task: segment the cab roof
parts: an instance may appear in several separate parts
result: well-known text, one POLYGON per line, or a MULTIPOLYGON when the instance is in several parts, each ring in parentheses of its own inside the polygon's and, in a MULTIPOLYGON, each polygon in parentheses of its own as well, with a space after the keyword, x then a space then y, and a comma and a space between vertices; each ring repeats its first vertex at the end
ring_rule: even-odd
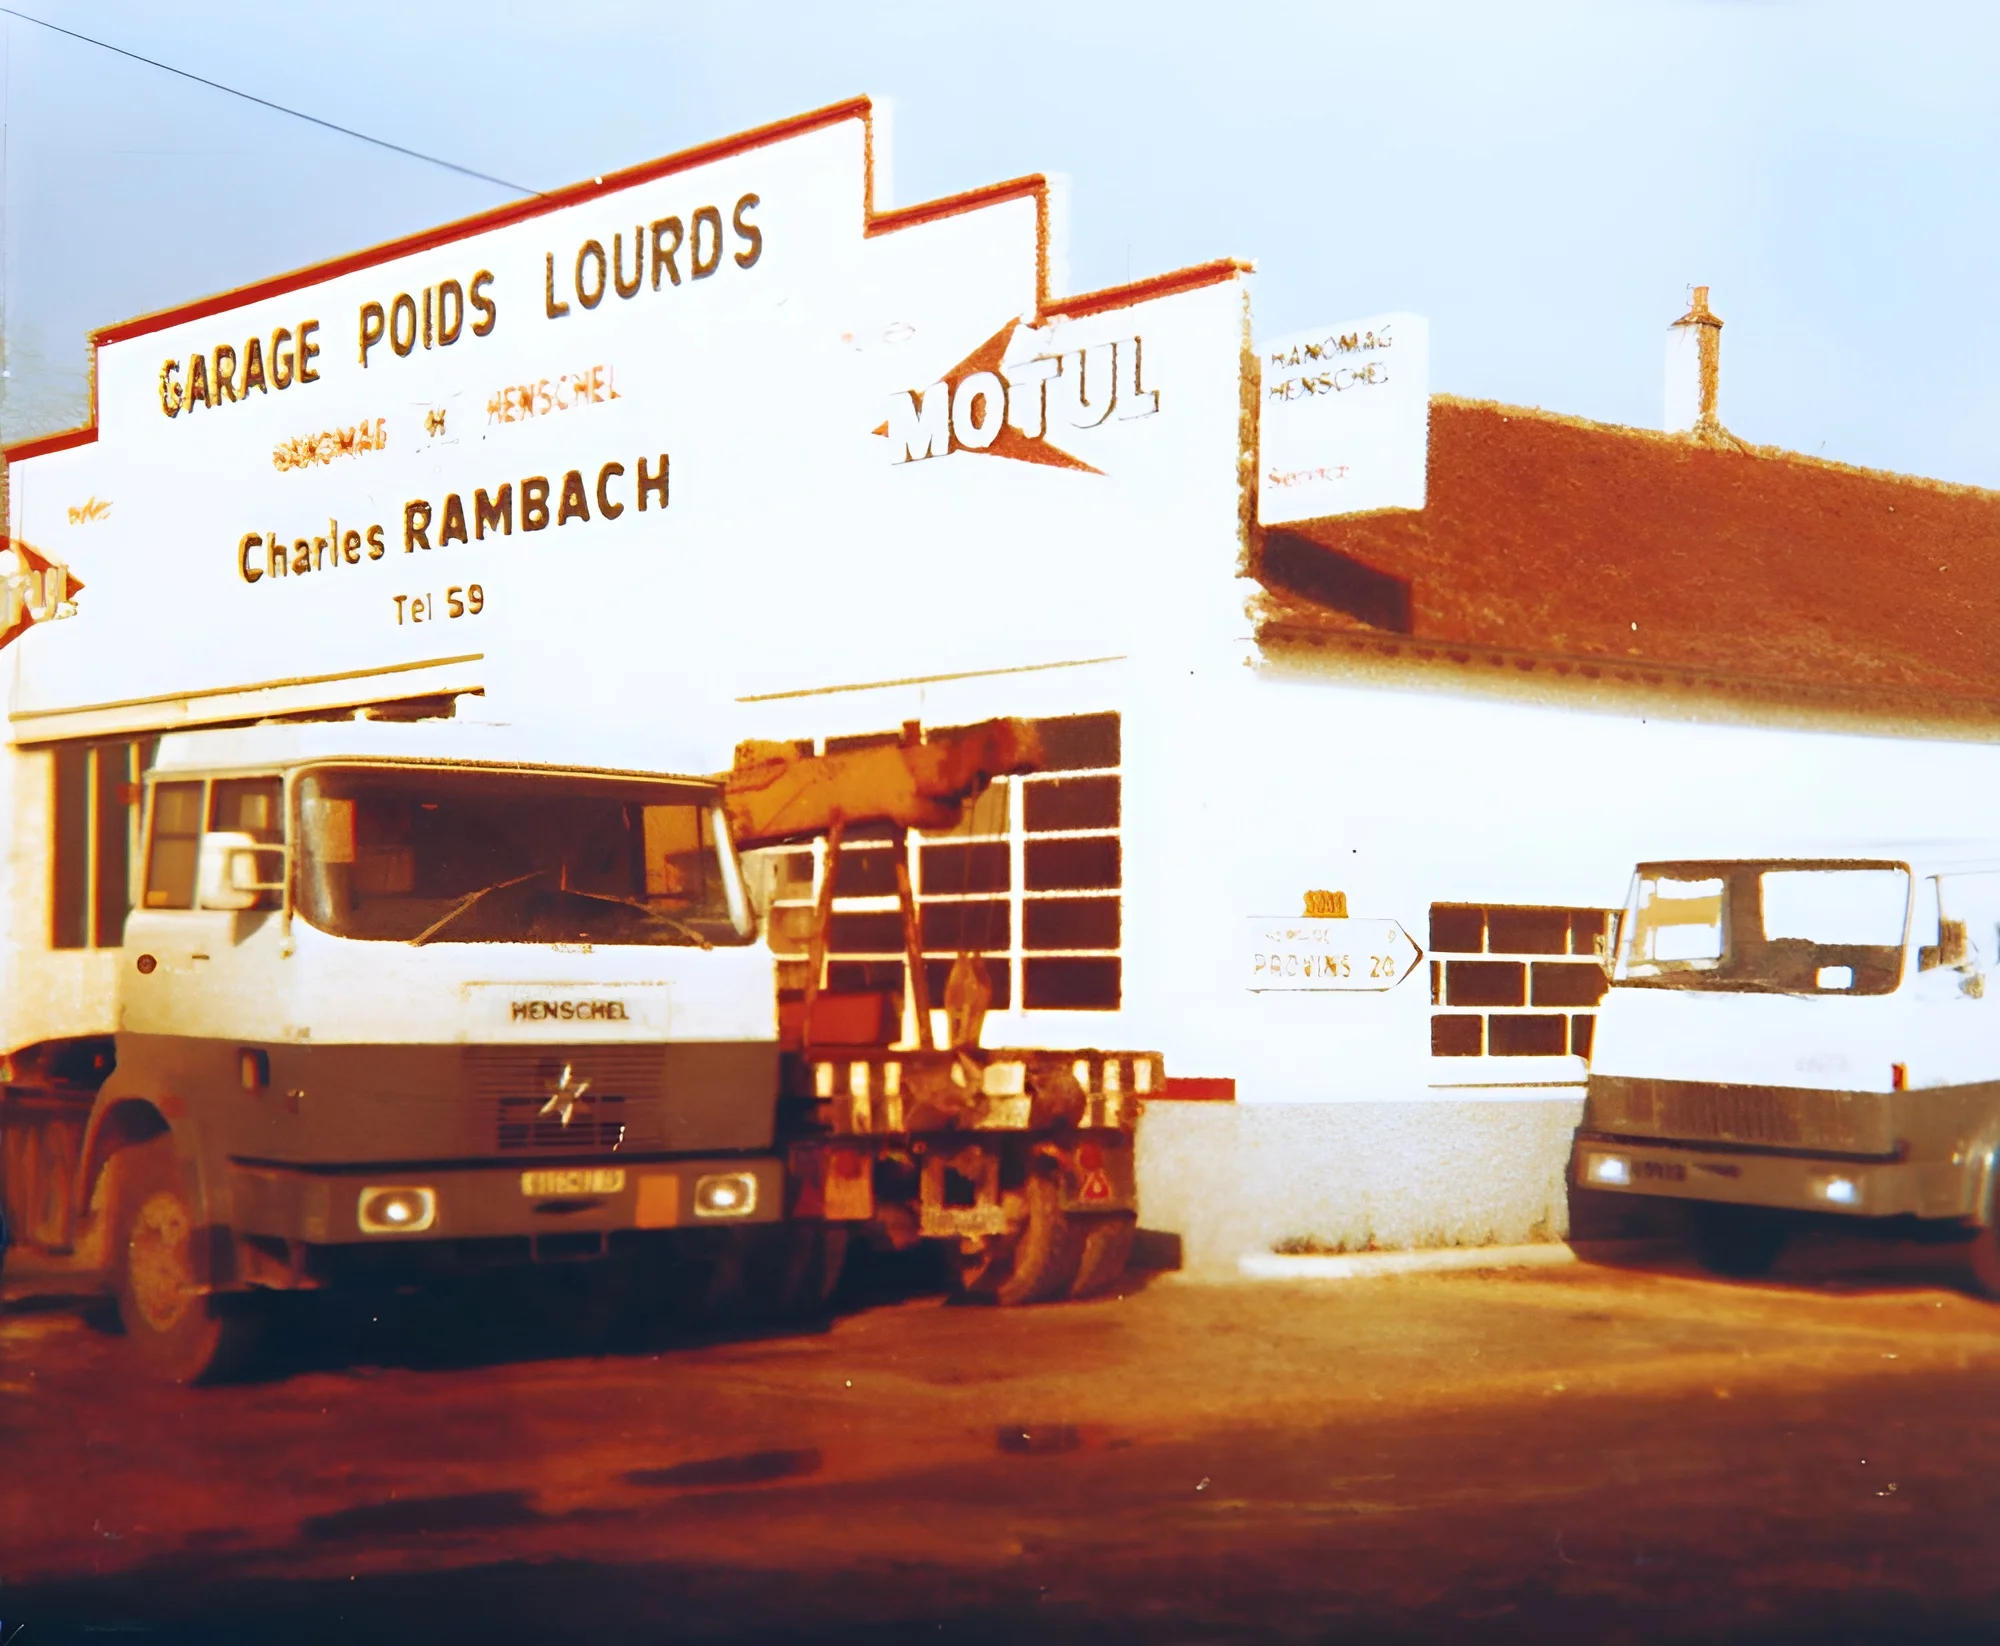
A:
POLYGON ((405 760, 415 763, 458 763, 650 778, 709 785, 720 782, 717 775, 669 772, 647 764, 645 752, 627 735, 614 741, 571 728, 561 733, 453 718, 408 722, 357 718, 300 722, 267 722, 243 727, 176 732, 162 736, 152 769, 160 773, 272 771, 328 760, 405 760))

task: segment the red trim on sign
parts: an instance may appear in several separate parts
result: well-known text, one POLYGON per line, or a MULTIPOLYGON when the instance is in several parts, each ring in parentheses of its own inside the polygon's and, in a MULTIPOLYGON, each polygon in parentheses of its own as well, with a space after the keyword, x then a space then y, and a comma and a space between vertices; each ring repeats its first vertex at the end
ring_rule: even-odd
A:
POLYGON ((409 255, 559 210, 603 195, 738 155, 854 118, 870 120, 870 100, 857 98, 701 145, 592 180, 505 205, 425 231, 255 283, 101 329, 92 336, 98 345, 123 341, 409 255))
POLYGON ((580 183, 504 205, 421 232, 102 328, 91 334, 90 413, 85 425, 0 448, 0 458, 13 463, 95 441, 98 430, 96 350, 260 301, 519 222, 854 119, 862 121, 864 140, 863 235, 867 238, 1030 197, 1036 206, 1036 322, 1056 317, 1079 318, 1216 284, 1251 270, 1251 264, 1229 258, 1058 301, 1049 297, 1050 221, 1047 180, 1038 174, 1021 177, 920 204, 877 212, 874 205, 874 138, 871 100, 861 96, 580 183))
POLYGON ((15 445, 0 447, 0 455, 12 463, 95 441, 97 433, 94 416, 92 423, 25 441, 15 445))
POLYGON ((1218 284, 1254 271, 1254 264, 1240 259, 1228 258, 1159 275, 1131 283, 1043 303, 1040 309, 1041 318, 1079 318, 1218 284))
POLYGON ((1158 1094, 1154 1100, 1189 1101, 1208 1101, 1231 1102, 1236 1101, 1236 1080, 1232 1077, 1179 1077, 1169 1076, 1164 1093, 1158 1094))

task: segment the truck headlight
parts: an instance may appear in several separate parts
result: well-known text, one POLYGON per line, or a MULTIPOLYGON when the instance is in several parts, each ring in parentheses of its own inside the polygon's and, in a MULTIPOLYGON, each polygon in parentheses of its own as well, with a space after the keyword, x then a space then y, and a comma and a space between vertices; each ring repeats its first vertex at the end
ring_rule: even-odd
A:
POLYGON ((1630 1162, 1625 1158, 1617 1155, 1598 1154, 1587 1157, 1585 1165, 1585 1175, 1588 1182, 1622 1186, 1629 1185, 1631 1178, 1630 1162))
POLYGON ((369 1234, 414 1233, 429 1230, 435 1224, 437 1207, 435 1190, 429 1187, 396 1187, 372 1186, 362 1189, 358 1200, 357 1219, 361 1232, 369 1234))
POLYGON ((755 1210, 757 1203, 757 1183, 754 1175, 747 1172, 709 1174, 697 1179, 693 1199, 695 1216, 703 1218, 723 1218, 747 1216, 755 1210))
POLYGON ((1859 1204, 1861 1198, 1860 1185, 1852 1178, 1837 1175, 1819 1179, 1815 1184, 1815 1189, 1819 1197, 1835 1205, 1851 1206, 1859 1204))

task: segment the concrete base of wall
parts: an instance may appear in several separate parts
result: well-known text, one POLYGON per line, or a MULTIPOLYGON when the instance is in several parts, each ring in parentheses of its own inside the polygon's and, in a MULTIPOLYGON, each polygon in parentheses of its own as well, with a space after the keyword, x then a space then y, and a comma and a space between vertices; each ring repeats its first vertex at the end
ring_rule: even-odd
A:
POLYGON ((1150 1101, 1139 1129, 1137 1162, 1142 1225, 1178 1237, 1180 1267, 1189 1272, 1236 1275, 1241 1258, 1256 1253, 1504 1246, 1566 1240, 1572 1233, 1599 1239, 1652 1233, 1653 1207, 1569 1190, 1566 1177, 1572 1138, 1583 1107, 1581 1095, 1545 1099, 1260 1105, 1150 1101))

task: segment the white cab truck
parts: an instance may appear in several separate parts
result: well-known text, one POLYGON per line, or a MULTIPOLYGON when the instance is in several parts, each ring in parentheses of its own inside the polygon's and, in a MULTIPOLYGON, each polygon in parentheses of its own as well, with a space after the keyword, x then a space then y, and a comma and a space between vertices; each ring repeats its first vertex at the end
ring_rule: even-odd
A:
POLYGON ((1988 1295, 2000 1295, 2000 1224, 1995 1167, 2000 1121, 2000 847, 1903 845, 1838 856, 1741 858, 1640 864, 1617 927, 1610 988, 1599 1010, 1586 1105, 1572 1160, 1574 1182, 1593 1191, 1671 1199, 1689 1207, 1698 1254, 1717 1271, 1747 1275, 1768 1268, 1805 1214, 1904 1222, 1914 1232, 1966 1239, 1973 1279, 1988 1295))
POLYGON ((105 1274, 138 1356, 165 1375, 193 1379, 225 1365, 244 1335, 246 1292, 568 1258, 665 1257, 665 1272, 717 1262, 718 1228, 751 1225, 783 1238, 784 1172, 774 1135, 779 1086, 773 959, 758 932, 713 780, 576 766, 536 755, 506 729, 445 719, 400 724, 358 717, 168 734, 143 779, 143 815, 115 984, 72 1010, 70 1034, 12 1049, 4 1070, 8 1197, 16 1239, 105 1274))

